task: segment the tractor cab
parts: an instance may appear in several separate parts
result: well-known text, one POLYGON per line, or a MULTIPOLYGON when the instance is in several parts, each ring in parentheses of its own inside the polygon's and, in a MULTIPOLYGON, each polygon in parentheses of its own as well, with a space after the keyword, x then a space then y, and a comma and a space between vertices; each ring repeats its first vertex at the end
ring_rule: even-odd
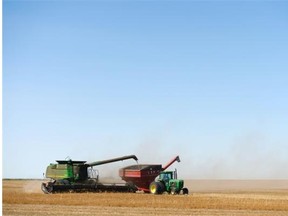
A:
POLYGON ((175 173, 177 171, 164 171, 160 173, 158 180, 160 181, 169 182, 169 180, 174 179, 175 173))
POLYGON ((165 171, 161 172, 158 179, 157 180, 157 181, 162 182, 162 183, 166 189, 165 190, 165 191, 169 191, 170 193, 170 187, 171 183, 175 177, 174 178, 176 170, 174 171, 165 171))

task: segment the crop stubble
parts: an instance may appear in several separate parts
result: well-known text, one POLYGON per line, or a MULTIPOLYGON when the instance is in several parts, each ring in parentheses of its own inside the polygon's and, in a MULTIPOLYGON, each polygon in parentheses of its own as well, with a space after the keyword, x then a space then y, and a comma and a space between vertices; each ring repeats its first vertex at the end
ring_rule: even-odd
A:
POLYGON ((160 195, 124 193, 69 193, 45 195, 40 190, 40 181, 11 181, 3 180, 3 215, 99 215, 248 215, 288 215, 288 190, 258 191, 238 191, 229 192, 225 191, 211 192, 202 192, 192 193, 187 196, 180 195, 175 196, 169 195, 160 195))

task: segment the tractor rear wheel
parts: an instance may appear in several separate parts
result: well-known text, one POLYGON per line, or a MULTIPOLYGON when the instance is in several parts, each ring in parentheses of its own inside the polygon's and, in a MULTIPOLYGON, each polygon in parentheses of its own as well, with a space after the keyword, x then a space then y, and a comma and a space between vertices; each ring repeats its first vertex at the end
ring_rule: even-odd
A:
POLYGON ((164 185, 160 182, 152 182, 149 187, 150 193, 155 194, 162 194, 164 191, 164 185))

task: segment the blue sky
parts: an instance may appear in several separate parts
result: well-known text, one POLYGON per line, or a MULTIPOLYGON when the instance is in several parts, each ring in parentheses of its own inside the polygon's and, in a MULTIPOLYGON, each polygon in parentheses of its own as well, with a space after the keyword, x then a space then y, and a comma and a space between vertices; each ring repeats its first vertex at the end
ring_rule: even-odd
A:
MULTIPOLYGON (((3 178, 41 178, 46 166, 57 159, 64 159, 68 156, 76 160, 98 160, 130 154, 136 154, 142 163, 165 163, 178 153, 182 161, 176 166, 182 178, 287 178, 288 150, 287 124, 288 120, 288 38, 288 1, 282 1, 98 1, 3 1, 3 178)), ((116 165, 123 166, 122 162, 116 165)))

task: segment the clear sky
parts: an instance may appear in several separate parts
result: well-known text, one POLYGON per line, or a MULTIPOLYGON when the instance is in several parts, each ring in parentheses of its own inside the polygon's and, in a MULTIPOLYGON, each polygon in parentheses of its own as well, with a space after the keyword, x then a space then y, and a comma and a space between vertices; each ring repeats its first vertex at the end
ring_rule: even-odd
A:
MULTIPOLYGON (((288 18, 288 1, 126 1, 13 1, 3 0, 3 178, 41 178, 48 164, 58 159, 69 157, 76 160, 94 161, 131 154, 137 154, 140 163, 166 163, 176 155, 180 155, 181 163, 173 165, 178 169, 178 176, 184 178, 232 178, 249 179, 274 178, 279 179, 288 178, 288 18)), ((124 163, 116 165, 121 167, 124 163)))

